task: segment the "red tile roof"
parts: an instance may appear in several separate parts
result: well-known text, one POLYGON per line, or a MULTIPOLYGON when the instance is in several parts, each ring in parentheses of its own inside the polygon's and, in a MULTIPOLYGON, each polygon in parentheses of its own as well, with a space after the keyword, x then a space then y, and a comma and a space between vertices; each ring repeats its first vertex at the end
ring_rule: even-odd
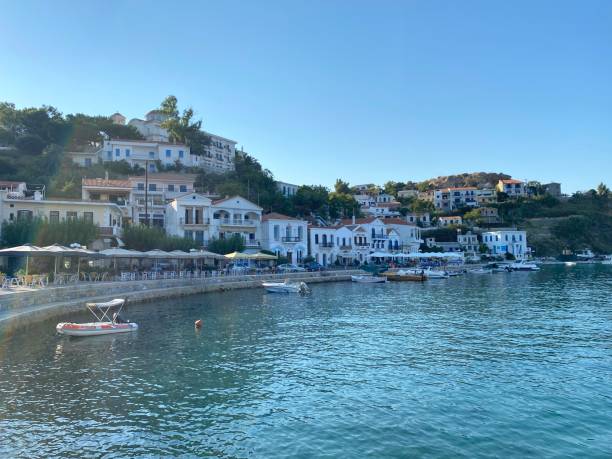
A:
POLYGON ((89 186, 103 187, 114 188, 126 188, 130 189, 131 187, 130 182, 127 180, 112 179, 92 178, 82 178, 82 185, 89 186))
POLYGON ((524 183, 523 181, 515 179, 500 179, 501 182, 505 184, 520 184, 524 183))
POLYGON ((262 221, 273 220, 298 220, 297 218, 291 217, 283 214, 272 212, 270 213, 262 216, 262 221))

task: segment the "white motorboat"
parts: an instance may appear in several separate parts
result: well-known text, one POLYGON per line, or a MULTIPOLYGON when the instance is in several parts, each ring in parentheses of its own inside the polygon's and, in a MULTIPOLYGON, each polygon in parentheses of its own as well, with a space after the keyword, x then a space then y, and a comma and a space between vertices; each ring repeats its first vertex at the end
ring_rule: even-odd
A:
POLYGON ((352 282, 363 283, 383 283, 387 282, 387 278, 383 276, 379 277, 378 276, 358 275, 352 275, 351 278, 352 282))
POLYGON ((473 274, 492 274, 493 272, 493 270, 492 269, 482 268, 477 268, 479 269, 471 270, 470 273, 473 274))
POLYGON ((428 279, 440 279, 449 277, 449 273, 445 271, 440 271, 429 268, 425 269, 413 268, 407 269, 402 269, 398 271, 398 274, 403 275, 412 275, 423 276, 428 279))
POLYGON ((87 307, 98 321, 86 323, 77 323, 63 322, 57 324, 56 329, 58 333, 71 336, 92 336, 130 332, 138 329, 137 323, 131 323, 123 320, 119 314, 125 304, 125 299, 115 299, 108 302, 102 303, 87 303, 87 307), (114 308, 118 309, 110 316, 110 312, 114 308))
POLYGON ((307 294, 311 292, 305 282, 291 282, 287 280, 283 282, 263 282, 262 285, 268 293, 290 293, 307 294))
POLYGON ((573 261, 568 261, 564 262, 564 265, 568 267, 572 267, 577 265, 577 263, 573 261))
POLYGON ((603 262, 602 260, 602 264, 607 265, 612 265, 612 255, 609 255, 605 256, 603 262))
POLYGON ((526 262, 522 260, 510 264, 509 266, 512 271, 538 271, 541 269, 534 263, 526 262))

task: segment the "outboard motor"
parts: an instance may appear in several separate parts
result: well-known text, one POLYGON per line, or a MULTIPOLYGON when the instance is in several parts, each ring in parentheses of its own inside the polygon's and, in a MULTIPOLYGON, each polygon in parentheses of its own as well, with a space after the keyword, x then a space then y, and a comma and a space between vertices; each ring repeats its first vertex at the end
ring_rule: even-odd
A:
POLYGON ((113 323, 118 324, 129 323, 124 319, 119 315, 119 314, 115 312, 113 315, 113 323))

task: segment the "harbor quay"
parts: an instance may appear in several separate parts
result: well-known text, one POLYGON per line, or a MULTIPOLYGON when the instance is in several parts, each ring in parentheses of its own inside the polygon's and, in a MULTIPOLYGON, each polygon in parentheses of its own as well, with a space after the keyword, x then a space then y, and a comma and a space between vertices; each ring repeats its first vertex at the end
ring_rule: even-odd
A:
POLYGON ((104 302, 119 297, 127 299, 131 303, 157 300, 209 292, 261 287, 263 281, 282 281, 287 279, 294 282, 318 283, 323 282, 351 281, 351 275, 364 274, 362 270, 335 270, 331 271, 272 274, 240 275, 184 279, 168 279, 137 281, 117 281, 90 283, 62 286, 51 286, 44 288, 0 294, 0 331, 14 330, 34 322, 74 311, 83 310, 86 302, 104 302))

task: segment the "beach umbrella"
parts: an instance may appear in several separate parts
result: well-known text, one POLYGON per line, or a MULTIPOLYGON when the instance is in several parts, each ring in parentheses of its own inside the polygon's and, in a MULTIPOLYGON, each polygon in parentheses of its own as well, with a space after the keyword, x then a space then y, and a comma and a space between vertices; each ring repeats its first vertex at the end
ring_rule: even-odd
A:
POLYGON ((29 244, 24 245, 0 250, 0 256, 26 256, 26 275, 28 274, 29 266, 29 260, 30 256, 39 255, 50 255, 50 253, 42 248, 29 244))
POLYGON ((275 255, 272 255, 259 252, 248 256, 250 259, 257 260, 276 260, 279 258, 275 255))
POLYGON ((251 256, 247 254, 238 252, 233 252, 229 254, 227 254, 224 256, 225 258, 234 260, 235 259, 249 259, 251 256))
POLYGON ((161 259, 165 259, 172 258, 172 256, 169 252, 163 251, 159 249, 155 249, 144 252, 144 255, 149 258, 155 259, 154 264, 154 265, 157 270, 158 264, 158 260, 161 259))
POLYGON ((72 255, 75 253, 74 249, 69 248, 58 244, 53 244, 53 245, 42 247, 42 249, 54 255, 54 279, 57 275, 58 265, 58 261, 61 256, 65 256, 72 255))

